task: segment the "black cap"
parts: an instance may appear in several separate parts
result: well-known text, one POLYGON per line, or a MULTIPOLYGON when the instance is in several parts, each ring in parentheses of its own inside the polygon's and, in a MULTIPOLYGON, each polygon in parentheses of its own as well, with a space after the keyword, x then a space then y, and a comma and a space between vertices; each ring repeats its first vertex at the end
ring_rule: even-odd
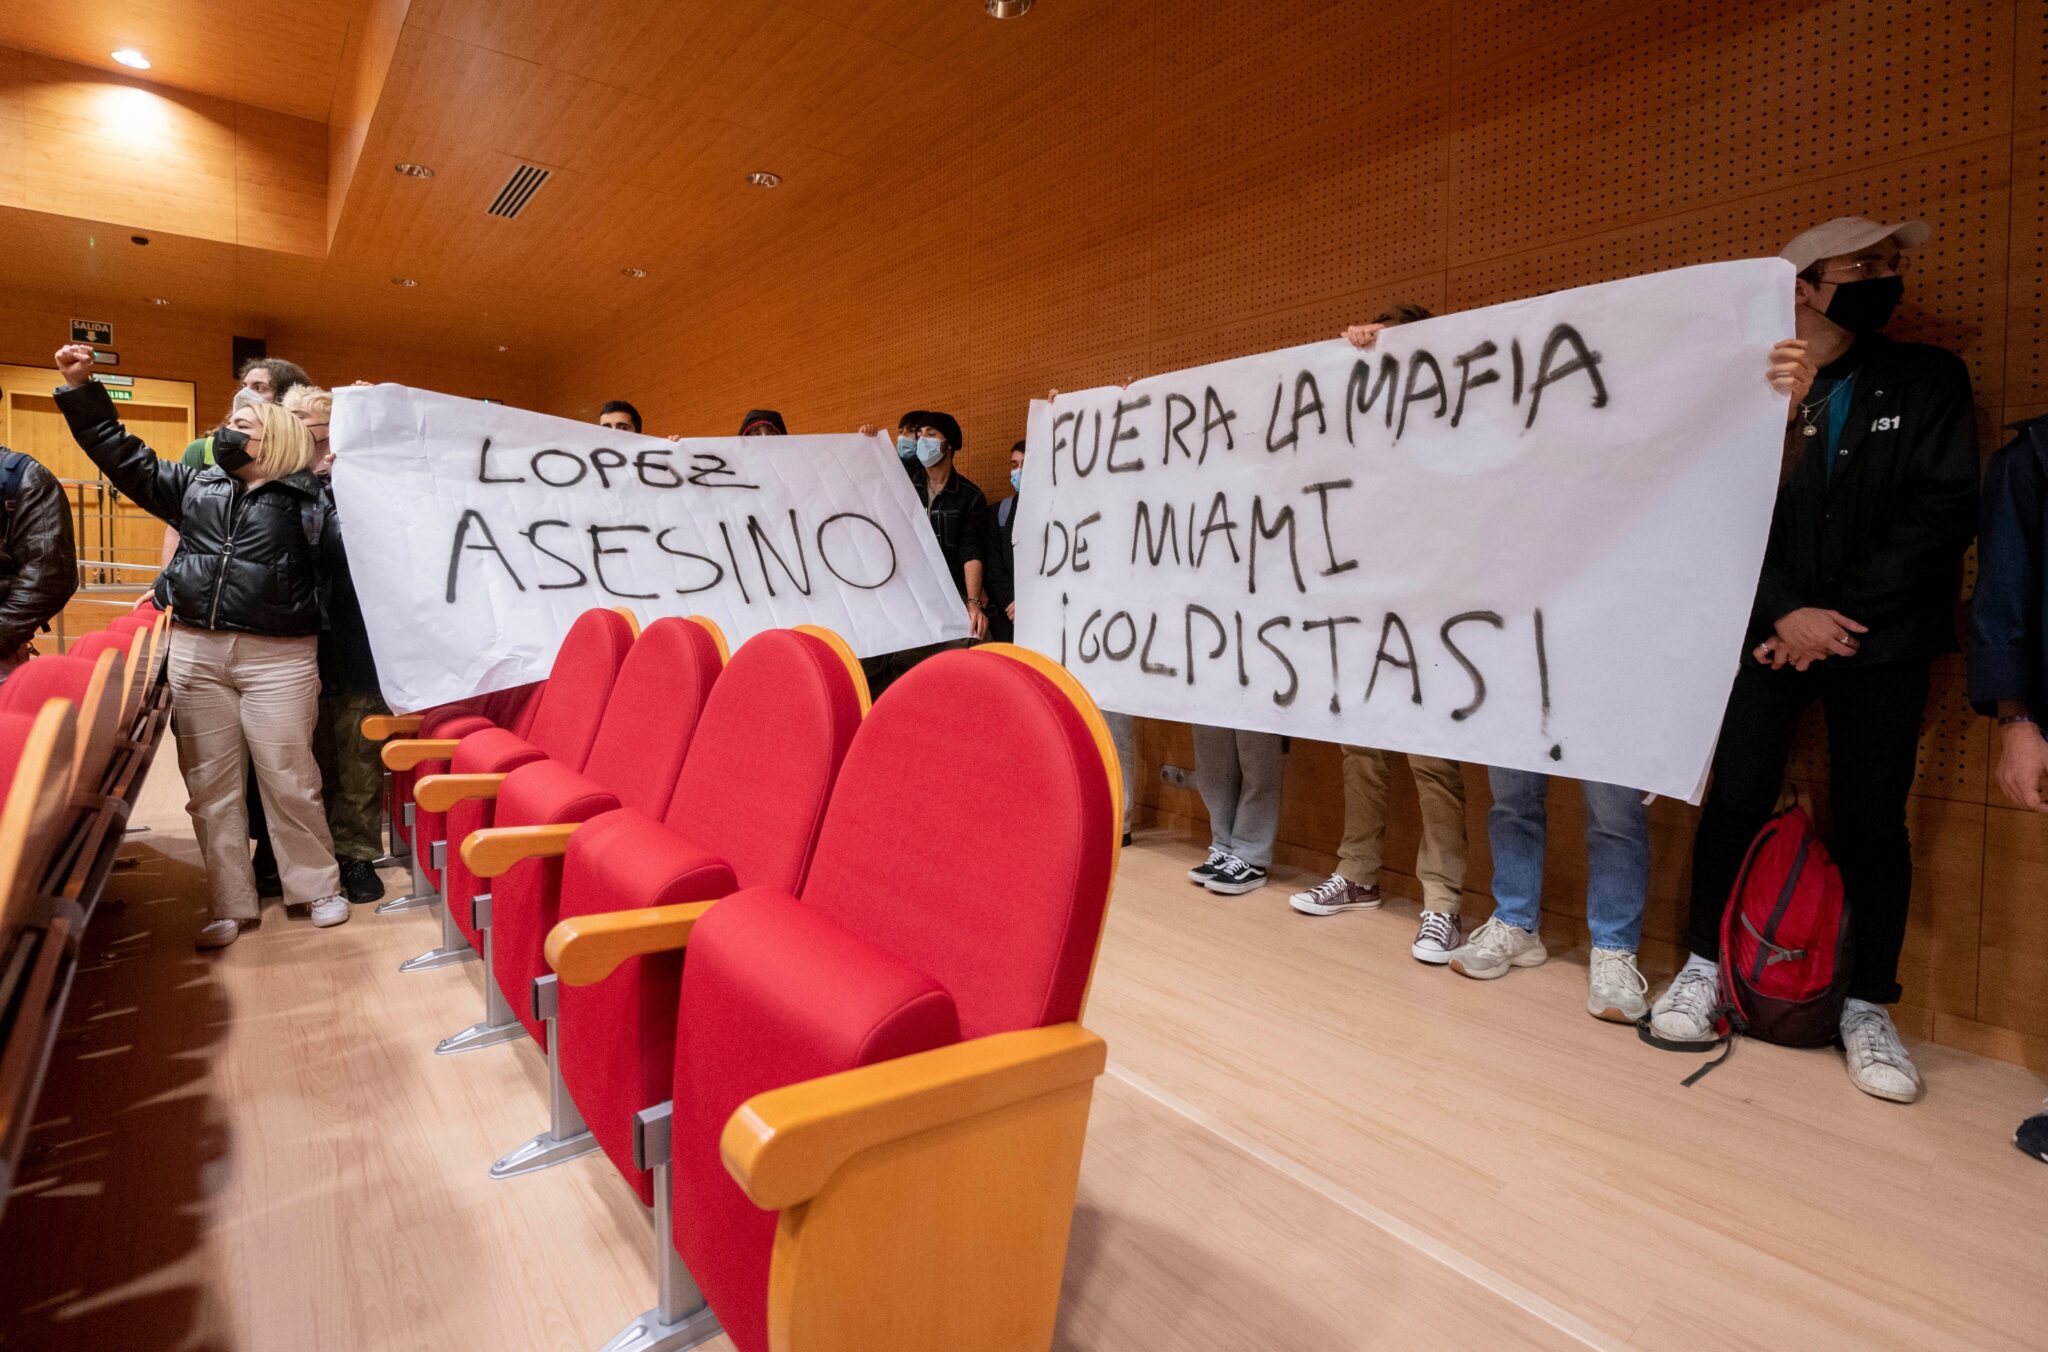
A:
POLYGON ((920 425, 930 427, 939 431, 953 451, 959 451, 964 446, 959 422, 951 415, 943 412, 926 411, 921 414, 920 425))
POLYGON ((755 409, 749 411, 744 417, 739 435, 760 434, 787 435, 787 429, 783 417, 777 410, 755 409))

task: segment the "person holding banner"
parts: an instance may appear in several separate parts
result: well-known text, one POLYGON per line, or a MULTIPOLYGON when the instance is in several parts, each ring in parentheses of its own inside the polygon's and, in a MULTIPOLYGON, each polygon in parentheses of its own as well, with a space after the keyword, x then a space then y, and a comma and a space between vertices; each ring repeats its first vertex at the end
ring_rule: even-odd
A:
POLYGON ((1192 726, 1197 787, 1211 821, 1211 841, 1205 861, 1188 871, 1189 880, 1217 895, 1238 896, 1263 888, 1268 876, 1280 817, 1286 740, 1278 734, 1198 724, 1192 726))
MULTIPOLYGON (((2048 623, 2048 415, 2014 425, 2015 439, 1994 455, 1986 468, 1980 517, 1977 583, 1972 603, 1968 658, 1969 699, 1978 712, 1997 718, 1998 758, 1995 779, 2014 806, 2048 814, 2048 623)), ((2015 1144, 2028 1155, 2048 1164, 2048 1111, 2027 1118, 2015 1133, 2015 1144)))
POLYGON ((55 356, 66 384, 54 393, 76 442, 121 492, 181 532, 180 544, 166 571, 175 622, 169 662, 176 736, 194 827, 211 886, 213 917, 198 933, 198 948, 225 948, 261 918, 247 844, 242 782, 245 758, 254 762, 288 899, 309 905, 315 926, 337 925, 349 919, 320 799, 320 780, 312 749, 319 685, 317 649, 321 620, 315 539, 334 525, 311 473, 316 447, 304 424, 274 403, 239 409, 215 438, 215 466, 200 471, 159 457, 121 425, 104 387, 93 379, 94 355, 89 345, 67 344, 55 356))
POLYGON ((878 698, 887 686, 925 658, 947 649, 963 647, 987 636, 987 598, 983 581, 989 553, 989 508, 982 490, 954 467, 954 458, 963 443, 958 420, 944 412, 922 411, 904 416, 909 425, 898 442, 910 441, 922 476, 914 482, 956 589, 966 606, 970 637, 882 655, 864 663, 873 695, 878 698))
POLYGON ((1977 514, 1978 467, 1970 379, 1961 359, 1938 347, 1892 341, 1881 332, 1903 294, 1907 252, 1929 238, 1929 226, 1845 217, 1802 232, 1780 252, 1796 269, 1797 326, 1820 370, 1808 396, 1794 400, 1786 435, 1786 472, 1777 498, 1743 661, 1730 696, 1694 845, 1687 964, 1653 1007, 1652 1030, 1671 1041, 1707 1041, 1715 1037, 1722 915, 1745 853, 1779 798, 1792 739, 1805 707, 1820 701, 1828 724, 1833 846, 1853 921, 1853 971, 1840 1029, 1848 1074, 1859 1089, 1878 1098, 1909 1103, 1921 1094, 1921 1079, 1885 1008, 1902 995, 1897 972, 1912 885, 1912 854, 1905 813, 1934 659, 1957 648, 1953 601, 1977 514))
POLYGON ((990 641, 1009 642, 1013 633, 1015 606, 1015 562, 1014 533, 1026 444, 1021 438, 1013 445, 1010 455, 1009 481, 1013 492, 993 505, 988 564, 985 575, 988 598, 987 615, 990 641))
MULTIPOLYGON (((1410 954, 1425 963, 1446 964, 1463 941, 1461 909, 1466 856, 1466 801, 1462 765, 1455 761, 1410 752, 1405 756, 1417 793, 1422 824, 1415 871, 1423 891, 1423 911, 1410 954)), ((1328 880, 1289 898, 1292 909, 1318 917, 1353 909, 1376 909, 1383 903, 1378 878, 1387 822, 1388 769, 1386 753, 1378 748, 1343 744, 1344 825, 1337 868, 1328 880)), ((1372 323, 1350 326, 1343 336, 1361 350, 1371 350, 1379 333, 1392 325, 1429 319, 1432 313, 1423 306, 1405 302, 1392 305, 1372 323)))
POLYGON ((641 434, 643 425, 641 415, 635 406, 625 400, 611 400, 602 405, 597 421, 599 425, 611 430, 641 434))

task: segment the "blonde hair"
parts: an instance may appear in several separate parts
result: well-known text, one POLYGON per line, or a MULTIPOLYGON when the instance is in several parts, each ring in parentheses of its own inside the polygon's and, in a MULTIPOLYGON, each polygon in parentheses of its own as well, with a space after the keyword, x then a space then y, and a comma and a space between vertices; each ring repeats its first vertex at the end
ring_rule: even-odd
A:
POLYGON ((254 449, 254 459, 260 475, 267 480, 278 479, 310 469, 317 459, 317 450, 310 433, 302 422, 282 406, 265 402, 247 409, 262 425, 262 439, 254 449))
POLYGON ((282 400, 282 407, 295 415, 306 413, 318 418, 330 418, 332 409, 332 394, 324 388, 310 385, 298 385, 289 390, 282 400))

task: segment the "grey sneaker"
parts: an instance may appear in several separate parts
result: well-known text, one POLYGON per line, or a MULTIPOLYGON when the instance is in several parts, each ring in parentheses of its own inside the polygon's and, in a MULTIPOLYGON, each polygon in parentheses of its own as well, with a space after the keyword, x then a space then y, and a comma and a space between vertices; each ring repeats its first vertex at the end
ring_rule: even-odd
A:
POLYGON ((1716 1041, 1720 992, 1718 969, 1688 966, 1680 972, 1651 1008, 1651 1032, 1668 1041, 1706 1043, 1716 1041))
POLYGON ((1848 1073, 1858 1088, 1875 1097, 1908 1104, 1918 1098, 1923 1084, 1919 1074, 1902 1043, 1886 1008, 1863 1001, 1851 999, 1845 1006, 1839 1027, 1848 1073))
POLYGON ((1647 1013, 1647 980, 1638 969, 1634 951, 1594 947, 1592 951, 1589 973, 1588 1013, 1602 1020, 1620 1023, 1635 1023, 1647 1013))
POLYGON ((1290 906, 1298 912, 1318 916, 1335 914, 1348 909, 1373 909, 1381 906, 1383 898, 1378 886, 1368 887, 1355 883, 1339 874, 1335 874, 1314 888, 1293 894, 1290 898, 1290 906))
POLYGON ((1533 967, 1547 961, 1547 951, 1536 934, 1490 917, 1471 938, 1450 956, 1449 966, 1460 974, 1482 980, 1497 979, 1513 967, 1533 967))
POLYGON ((350 904, 345 895, 335 894, 315 900, 310 907, 312 924, 316 927, 329 927, 345 923, 350 917, 350 904))
POLYGON ((1419 961, 1436 965, 1446 964, 1463 941, 1462 921, 1460 916, 1442 912, 1425 911, 1422 915, 1417 936, 1411 947, 1411 953, 1419 961))

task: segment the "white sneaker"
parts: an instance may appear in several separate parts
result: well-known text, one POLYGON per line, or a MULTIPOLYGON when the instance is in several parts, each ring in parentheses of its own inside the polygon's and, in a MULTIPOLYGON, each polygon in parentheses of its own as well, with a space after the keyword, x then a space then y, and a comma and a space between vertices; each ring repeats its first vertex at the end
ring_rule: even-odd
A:
POLYGON ((202 926, 195 937, 195 948, 202 950, 211 950, 224 948, 234 943, 245 928, 255 928, 260 921, 253 920, 244 921, 231 918, 212 919, 202 926))
POLYGON ((1329 915, 1350 909, 1373 909, 1381 906, 1383 898, 1378 886, 1368 887, 1355 883, 1338 873, 1311 889, 1293 894, 1289 905, 1298 912, 1311 915, 1329 915))
POLYGON ((1909 1104, 1919 1096, 1922 1086, 1920 1075, 1902 1044, 1886 1008, 1853 998, 1845 1004, 1840 1026, 1847 1070, 1853 1082, 1865 1093, 1887 1100, 1909 1104))
POLYGON ((1442 912, 1425 911, 1422 915, 1417 936, 1411 947, 1411 953, 1417 960, 1435 965, 1447 964, 1453 953, 1463 942, 1462 920, 1459 916, 1442 912))
POLYGON ((321 898, 311 903, 310 909, 312 922, 315 927, 330 927, 346 922, 350 916, 350 905, 345 895, 336 894, 321 898))
POLYGON ((1637 968, 1636 955, 1633 951, 1595 947, 1592 951, 1589 973, 1588 1013, 1602 1020, 1620 1023, 1636 1023, 1648 1010, 1646 998, 1649 983, 1637 968))
POLYGON ((1718 1012, 1721 1001, 1718 967, 1687 964, 1651 1008, 1651 1031, 1660 1038, 1678 1042, 1713 1042, 1718 1036, 1718 1012))
POLYGON ((1547 952, 1538 935, 1490 917, 1470 939, 1454 951, 1449 960, 1450 967, 1462 975, 1484 980, 1497 979, 1513 967, 1533 967, 1547 960, 1547 952))

